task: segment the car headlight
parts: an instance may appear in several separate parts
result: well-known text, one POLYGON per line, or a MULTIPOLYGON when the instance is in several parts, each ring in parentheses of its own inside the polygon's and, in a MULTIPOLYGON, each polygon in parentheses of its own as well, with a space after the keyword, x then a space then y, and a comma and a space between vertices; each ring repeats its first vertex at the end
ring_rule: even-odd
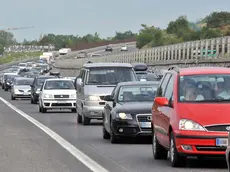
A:
POLYGON ((70 98, 76 98, 76 94, 72 94, 71 93, 70 98))
POLYGON ((117 118, 122 119, 126 119, 124 120, 129 119, 133 119, 131 114, 122 113, 118 113, 117 116, 117 118))
POLYGON ((40 88, 36 89, 36 94, 39 94, 40 93, 40 89, 38 89, 40 88))
POLYGON ((97 96, 88 96, 87 95, 86 100, 93 101, 99 101, 101 99, 97 96))
POLYGON ((202 131, 206 131, 206 129, 199 124, 191 120, 185 119, 181 119, 179 122, 179 129, 182 130, 187 130, 202 131))
POLYGON ((18 89, 14 89, 14 93, 19 93, 20 91, 18 89))
POLYGON ((45 94, 44 93, 43 98, 53 98, 53 95, 49 94, 45 94))

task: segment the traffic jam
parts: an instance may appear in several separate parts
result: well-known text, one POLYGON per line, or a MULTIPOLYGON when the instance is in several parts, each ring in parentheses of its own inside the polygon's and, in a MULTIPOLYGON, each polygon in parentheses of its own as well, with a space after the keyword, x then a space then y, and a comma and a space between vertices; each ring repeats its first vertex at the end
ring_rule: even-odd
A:
POLYGON ((76 115, 78 124, 89 125, 95 120, 102 120, 102 130, 101 135, 103 139, 108 140, 112 144, 121 143, 127 138, 132 138, 147 137, 152 138, 152 142, 151 151, 155 160, 169 160, 172 167, 181 167, 185 166, 187 159, 191 157, 195 157, 199 159, 208 158, 222 158, 226 160, 229 168, 230 156, 230 118, 229 114, 230 106, 230 70, 226 67, 197 67, 181 68, 174 66, 162 71, 150 70, 146 64, 140 63, 131 64, 127 63, 94 63, 89 61, 82 66, 77 76, 62 77, 59 72, 52 72, 52 65, 40 59, 39 61, 20 63, 5 70, 0 72, 0 83, 2 90, 9 93, 9 98, 13 101, 19 101, 22 99, 29 99, 31 104, 33 104, 40 113, 46 113, 51 110, 69 110, 76 115))

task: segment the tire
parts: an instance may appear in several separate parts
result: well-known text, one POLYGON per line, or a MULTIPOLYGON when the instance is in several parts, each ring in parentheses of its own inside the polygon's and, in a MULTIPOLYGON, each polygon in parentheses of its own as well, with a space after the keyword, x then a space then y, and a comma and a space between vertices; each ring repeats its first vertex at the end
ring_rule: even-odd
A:
POLYGON ((110 141, 112 144, 119 143, 120 139, 115 135, 112 129, 112 124, 110 121, 110 141))
POLYGON ((164 147, 160 145, 154 132, 153 130, 152 132, 152 146, 153 158, 156 159, 165 159, 165 161, 168 157, 168 152, 164 147))
POLYGON ((73 113, 76 113, 76 109, 71 109, 72 114, 73 113))
POLYGON ((172 131, 170 134, 170 158, 171 166, 174 167, 182 167, 186 165, 186 157, 180 156, 177 150, 175 143, 174 135, 172 131))
MULTIPOLYGON (((106 131, 105 127, 104 127, 105 124, 104 124, 104 117, 103 117, 102 134, 103 134, 103 139, 106 139, 107 140, 107 139, 110 139, 110 135, 109 132, 106 131)), ((103 115, 104 116, 104 115, 103 115)))
POLYGON ((90 118, 86 117, 85 116, 83 113, 82 120, 83 125, 90 125, 90 118))
POLYGON ((11 100, 15 100, 15 98, 11 93, 11 100))
POLYGON ((32 97, 31 98, 31 104, 35 104, 35 103, 32 97))
POLYGON ((5 86, 4 91, 8 91, 8 87, 7 89, 5 86))
POLYGON ((82 116, 79 115, 79 113, 77 113, 77 123, 82 123, 82 116))
POLYGON ((42 113, 46 113, 47 111, 47 109, 42 106, 40 108, 42 113))

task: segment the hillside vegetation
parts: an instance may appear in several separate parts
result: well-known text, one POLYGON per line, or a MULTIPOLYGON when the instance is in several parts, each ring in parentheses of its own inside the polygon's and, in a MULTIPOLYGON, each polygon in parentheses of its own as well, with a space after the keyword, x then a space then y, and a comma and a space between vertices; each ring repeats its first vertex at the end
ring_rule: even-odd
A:
POLYGON ((142 26, 137 36, 137 47, 140 48, 154 47, 158 46, 167 45, 189 41, 219 37, 224 36, 230 36, 230 12, 214 12, 199 21, 195 23, 188 21, 187 16, 180 16, 174 21, 169 22, 167 29, 161 29, 154 26, 148 26, 144 24, 140 25, 142 26))

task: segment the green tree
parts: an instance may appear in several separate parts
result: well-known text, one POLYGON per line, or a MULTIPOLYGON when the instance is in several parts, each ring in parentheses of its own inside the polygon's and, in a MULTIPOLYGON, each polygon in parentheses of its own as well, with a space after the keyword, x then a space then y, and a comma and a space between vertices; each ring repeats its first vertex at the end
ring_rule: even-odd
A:
POLYGON ((230 23, 230 12, 227 12, 223 11, 221 12, 214 12, 207 16, 203 21, 203 22, 207 23, 207 27, 214 28, 226 25, 229 25, 230 23))

